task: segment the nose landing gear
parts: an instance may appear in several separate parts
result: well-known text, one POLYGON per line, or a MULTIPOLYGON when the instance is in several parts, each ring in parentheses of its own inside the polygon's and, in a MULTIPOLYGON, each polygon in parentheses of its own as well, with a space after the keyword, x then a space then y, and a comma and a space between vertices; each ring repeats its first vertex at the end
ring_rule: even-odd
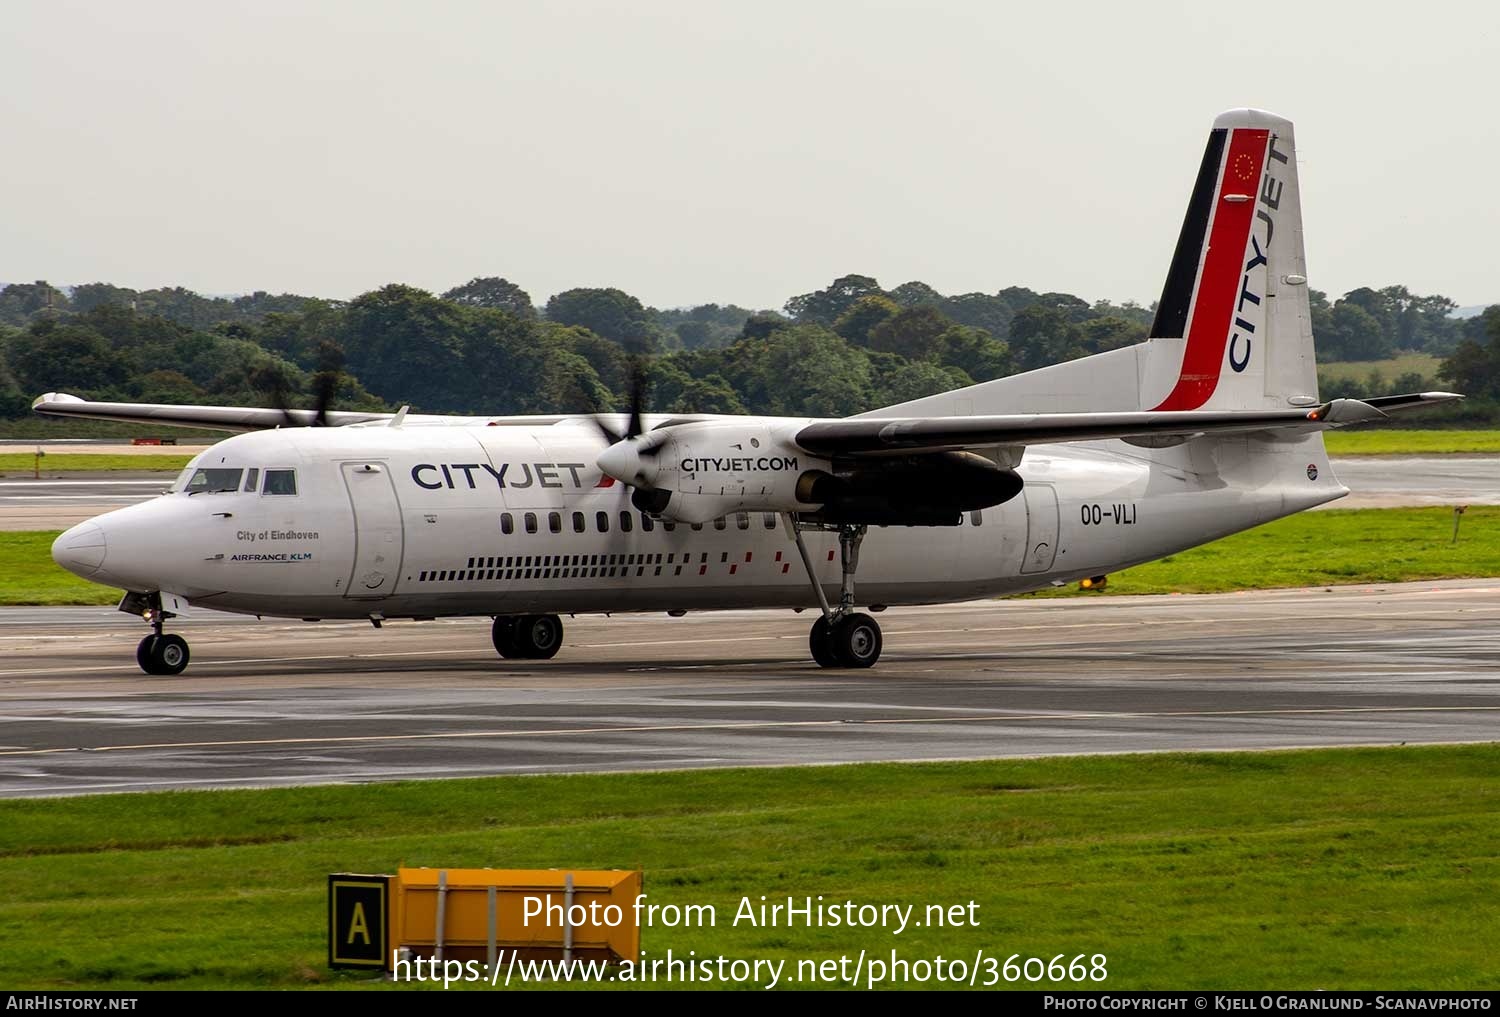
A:
POLYGON ((148 604, 142 614, 153 629, 153 633, 142 639, 137 648, 136 657, 139 667, 147 674, 157 676, 174 676, 183 672, 189 663, 190 653, 187 641, 177 634, 164 634, 163 629, 166 618, 175 616, 162 608, 159 594, 151 594, 143 598, 148 604))
POLYGON ((789 526, 823 614, 813 625, 809 639, 811 654, 819 665, 826 668, 869 668, 878 661, 884 645, 880 626, 870 615, 854 611, 854 588, 860 547, 867 530, 865 525, 840 524, 838 528, 841 559, 841 588, 838 607, 830 607, 816 576, 815 569, 802 537, 803 525, 794 514, 787 519, 789 526))

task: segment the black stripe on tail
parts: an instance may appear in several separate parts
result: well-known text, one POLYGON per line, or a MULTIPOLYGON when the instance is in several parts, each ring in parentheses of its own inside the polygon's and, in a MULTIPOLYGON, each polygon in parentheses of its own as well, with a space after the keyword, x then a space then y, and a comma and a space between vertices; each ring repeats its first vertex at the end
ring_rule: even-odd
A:
POLYGON ((1189 205, 1150 333, 1151 337, 1176 338, 1184 336, 1198 270, 1202 257, 1221 162, 1228 133, 1227 129, 1219 128, 1211 131, 1189 205))

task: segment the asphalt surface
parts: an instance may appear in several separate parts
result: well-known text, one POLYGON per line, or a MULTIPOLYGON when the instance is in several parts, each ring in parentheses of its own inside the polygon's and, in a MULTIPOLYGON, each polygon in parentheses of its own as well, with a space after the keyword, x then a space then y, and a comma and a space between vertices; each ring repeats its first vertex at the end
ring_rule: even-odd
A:
MULTIPOLYGON (((1430 457, 1354 457, 1333 460, 1336 474, 1354 493, 1324 508, 1344 508, 1472 504, 1500 504, 1500 456, 1434 456, 1430 457)), ((34 479, 14 474, 0 478, 0 530, 49 530, 65 528, 101 513, 156 497, 170 482, 172 475, 158 472, 123 473, 99 474, 78 473, 34 479)))
POLYGON ((1332 459, 1335 475, 1351 490, 1351 494, 1321 508, 1361 508, 1445 505, 1500 505, 1500 456, 1472 456, 1444 455, 1420 457, 1410 456, 1347 457, 1332 459))
POLYGON ((887 611, 885 657, 870 672, 822 671, 806 657, 807 614, 758 612, 570 619, 563 653, 550 662, 503 661, 492 653, 484 620, 391 624, 261 622, 210 615, 173 622, 193 645, 193 666, 179 679, 147 678, 134 667, 133 649, 145 626, 108 608, 0 609, 0 795, 12 797, 158 789, 361 782, 405 778, 1180 750, 1490 741, 1500 736, 1500 581, 1468 581, 1221 595, 989 602, 887 611))

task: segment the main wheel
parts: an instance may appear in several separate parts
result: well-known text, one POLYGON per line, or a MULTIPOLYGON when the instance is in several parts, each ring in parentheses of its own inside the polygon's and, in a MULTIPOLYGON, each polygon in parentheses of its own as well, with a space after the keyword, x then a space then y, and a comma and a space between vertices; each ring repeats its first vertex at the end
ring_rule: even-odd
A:
POLYGON ((492 640, 497 653, 504 658, 510 658, 522 656, 516 640, 517 618, 510 616, 499 616, 494 619, 492 626, 492 640))
POLYGON ((515 620, 515 640, 519 656, 531 659, 549 659, 556 655, 561 645, 563 637, 563 624, 557 615, 544 615, 524 616, 515 620))
POLYGON ((867 614, 856 613, 844 617, 832 629, 831 646, 839 664, 851 668, 869 668, 878 661, 883 647, 883 638, 878 623, 867 614))
POLYGON ((820 616, 812 627, 809 638, 811 654, 818 665, 825 668, 834 668, 842 666, 834 650, 829 623, 825 616, 820 616))
POLYGON ((181 636, 170 634, 158 636, 153 634, 146 637, 137 645, 137 662, 145 673, 160 676, 170 676, 182 673, 186 668, 190 659, 188 644, 181 636))

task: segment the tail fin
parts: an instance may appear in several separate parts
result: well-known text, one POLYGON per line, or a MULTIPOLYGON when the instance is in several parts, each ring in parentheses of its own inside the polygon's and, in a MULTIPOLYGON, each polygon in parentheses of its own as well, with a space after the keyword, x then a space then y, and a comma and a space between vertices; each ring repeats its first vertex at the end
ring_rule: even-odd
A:
POLYGON ((1141 390, 1142 409, 1169 410, 1277 408, 1317 405, 1316 368, 1310 321, 1293 130, 1290 121, 1262 111, 1243 109, 1224 113, 1215 119, 1157 311, 1141 390))
POLYGON ((861 416, 943 416, 1032 412, 1234 409, 1270 409, 1318 405, 1318 398, 1292 124, 1264 111, 1242 109, 1225 112, 1214 121, 1148 342, 872 411, 861 416))

